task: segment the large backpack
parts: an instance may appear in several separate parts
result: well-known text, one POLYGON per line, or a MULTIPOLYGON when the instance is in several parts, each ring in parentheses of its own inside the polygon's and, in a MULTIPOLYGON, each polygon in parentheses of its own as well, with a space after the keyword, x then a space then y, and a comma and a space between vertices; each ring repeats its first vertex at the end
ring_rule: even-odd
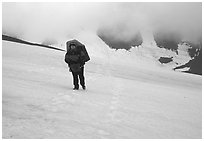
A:
POLYGON ((84 62, 88 62, 90 59, 90 58, 86 49, 85 46, 81 46, 81 55, 84 62))
POLYGON ((74 40, 67 41, 66 43, 66 47, 67 53, 70 49, 70 44, 75 44, 77 48, 81 53, 82 60, 83 62, 87 62, 91 59, 90 58, 87 51, 85 47, 85 45, 84 45, 77 40, 74 39, 74 40))
POLYGON ((68 54, 66 52, 64 61, 68 64, 70 60, 69 59, 68 54))

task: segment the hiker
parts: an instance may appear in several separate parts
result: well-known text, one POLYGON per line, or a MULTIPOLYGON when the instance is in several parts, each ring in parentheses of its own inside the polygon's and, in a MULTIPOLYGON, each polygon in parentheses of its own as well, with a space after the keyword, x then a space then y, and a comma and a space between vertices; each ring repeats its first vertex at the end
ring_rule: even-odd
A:
MULTIPOLYGON (((65 56, 65 61, 68 65, 70 73, 71 72, 72 72, 73 78, 73 83, 74 87, 73 90, 78 90, 79 88, 79 82, 80 79, 80 83, 83 89, 85 90, 86 88, 85 84, 84 69, 85 62, 87 61, 86 57, 86 53, 87 53, 87 56, 88 55, 87 51, 85 54, 81 47, 77 46, 77 44, 75 43, 69 43, 71 44, 67 44, 67 52, 65 56), (79 79, 78 81, 78 77, 79 79)), ((89 59, 90 61, 90 58, 89 59)))

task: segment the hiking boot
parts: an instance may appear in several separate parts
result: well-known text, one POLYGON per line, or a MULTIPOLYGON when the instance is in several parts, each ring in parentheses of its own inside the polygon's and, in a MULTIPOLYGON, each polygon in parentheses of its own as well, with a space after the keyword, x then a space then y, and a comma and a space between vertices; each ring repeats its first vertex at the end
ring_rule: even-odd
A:
POLYGON ((79 90, 79 88, 78 87, 74 87, 73 90, 79 90))
POLYGON ((87 88, 84 86, 82 86, 83 90, 85 90, 87 88))

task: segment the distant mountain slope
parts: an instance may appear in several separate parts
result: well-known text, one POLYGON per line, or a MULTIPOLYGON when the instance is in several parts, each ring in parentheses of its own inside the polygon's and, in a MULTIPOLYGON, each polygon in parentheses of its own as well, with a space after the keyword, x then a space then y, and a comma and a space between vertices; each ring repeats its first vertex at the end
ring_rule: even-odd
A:
MULTIPOLYGON (((93 36, 91 33, 91 36, 86 34, 83 35, 78 37, 75 37, 86 44, 88 51, 92 57, 95 56, 100 56, 101 53, 103 57, 103 59, 108 59, 106 58, 111 56, 110 55, 114 58, 114 56, 120 55, 120 58, 126 58, 125 60, 123 59, 124 63, 126 59, 131 58, 135 60, 141 60, 142 62, 138 64, 138 63, 134 64, 140 66, 144 63, 147 63, 144 60, 148 59, 152 61, 154 60, 158 63, 159 63, 163 64, 161 65, 170 69, 174 69, 187 68, 184 70, 179 70, 181 71, 190 73, 195 74, 202 75, 202 53, 198 53, 203 51, 201 50, 192 48, 188 43, 185 43, 177 45, 176 44, 177 48, 173 49, 166 48, 164 42, 167 40, 162 40, 161 43, 164 43, 162 48, 159 48, 158 45, 154 46, 150 45, 150 46, 143 45, 143 44, 137 47, 133 47, 127 51, 131 54, 128 54, 126 51, 118 49, 116 52, 112 50, 110 46, 97 35, 93 34, 93 36), (110 47, 108 50, 108 46, 110 47), (104 44, 101 43, 103 42, 104 44)), ((65 51, 66 50, 47 45, 25 41, 17 38, 11 37, 6 35, 2 35, 2 40, 4 40, 31 45, 53 49, 61 51, 65 51)), ((116 57, 115 59, 120 59, 116 57)))

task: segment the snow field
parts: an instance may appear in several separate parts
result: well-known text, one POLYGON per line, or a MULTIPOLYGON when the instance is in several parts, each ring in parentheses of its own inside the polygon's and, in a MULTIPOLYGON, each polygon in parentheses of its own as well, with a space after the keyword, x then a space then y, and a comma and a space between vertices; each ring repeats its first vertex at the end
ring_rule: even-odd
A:
POLYGON ((133 65, 129 62, 117 60, 118 55, 114 56, 110 53, 104 60, 102 56, 95 55, 91 56, 91 61, 86 64, 85 69, 85 74, 87 90, 72 91, 72 77, 64 61, 64 52, 57 51, 3 41, 2 58, 2 111, 3 115, 2 120, 3 138, 61 138, 107 138, 144 138, 148 139, 153 138, 201 138, 202 108, 201 89, 202 91, 201 81, 201 77, 196 75, 180 73, 167 70, 156 65, 153 69, 150 67, 155 65, 141 59, 140 63, 144 62, 143 67, 133 65))

